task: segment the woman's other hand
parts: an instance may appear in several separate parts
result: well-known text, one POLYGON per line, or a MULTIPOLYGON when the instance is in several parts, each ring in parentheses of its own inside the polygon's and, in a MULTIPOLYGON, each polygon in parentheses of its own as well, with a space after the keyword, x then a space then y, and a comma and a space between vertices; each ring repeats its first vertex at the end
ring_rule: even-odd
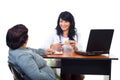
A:
POLYGON ((57 44, 52 44, 50 45, 50 49, 54 50, 58 50, 62 48, 63 44, 59 43, 55 43, 57 44))
POLYGON ((76 42, 73 40, 69 40, 69 44, 71 45, 74 50, 74 51, 78 50, 77 45, 76 47, 76 42))
POLYGON ((46 49, 45 52, 46 55, 51 54, 52 54, 54 53, 53 49, 46 49))

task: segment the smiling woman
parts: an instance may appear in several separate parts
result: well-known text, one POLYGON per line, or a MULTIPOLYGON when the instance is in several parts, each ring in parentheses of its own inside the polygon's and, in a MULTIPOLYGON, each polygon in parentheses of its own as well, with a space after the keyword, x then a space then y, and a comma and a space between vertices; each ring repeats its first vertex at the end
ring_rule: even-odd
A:
MULTIPOLYGON (((79 49, 81 49, 81 45, 79 36, 77 32, 77 30, 75 26, 75 23, 73 15, 69 12, 68 11, 65 11, 61 12, 58 18, 57 25, 55 29, 55 34, 51 35, 50 36, 47 42, 46 40, 46 43, 48 44, 45 44, 50 46, 48 48, 52 49, 53 51, 57 49, 57 50, 61 50, 61 49, 66 53, 68 54, 79 49)), ((80 74, 75 74, 77 75, 71 74, 64 74, 60 73, 62 74, 61 76, 63 80, 83 80, 83 76, 80 74)), ((54 61, 56 61, 56 64, 60 64, 60 60, 58 59, 54 61)), ((56 54, 56 52, 53 53, 56 54)))

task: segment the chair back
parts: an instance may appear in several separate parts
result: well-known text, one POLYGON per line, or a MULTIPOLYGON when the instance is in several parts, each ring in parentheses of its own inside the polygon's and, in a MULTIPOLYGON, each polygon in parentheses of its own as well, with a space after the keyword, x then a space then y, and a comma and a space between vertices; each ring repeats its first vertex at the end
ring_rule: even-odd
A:
POLYGON ((14 79, 15 80, 24 80, 23 75, 21 72, 16 69, 13 63, 9 62, 8 63, 9 68, 13 75, 14 79))

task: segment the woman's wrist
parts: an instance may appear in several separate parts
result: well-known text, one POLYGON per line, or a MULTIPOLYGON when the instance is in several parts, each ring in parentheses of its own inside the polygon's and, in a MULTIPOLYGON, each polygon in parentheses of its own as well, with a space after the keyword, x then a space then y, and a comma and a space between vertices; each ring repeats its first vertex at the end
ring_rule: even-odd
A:
POLYGON ((78 47, 76 45, 74 48, 74 51, 77 51, 78 49, 78 47))

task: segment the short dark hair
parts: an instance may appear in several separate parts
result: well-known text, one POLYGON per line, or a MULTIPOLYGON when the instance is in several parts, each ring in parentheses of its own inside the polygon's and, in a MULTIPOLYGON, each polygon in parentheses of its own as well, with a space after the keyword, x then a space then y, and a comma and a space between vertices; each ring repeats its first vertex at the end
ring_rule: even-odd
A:
POLYGON ((6 37, 6 42, 7 46, 11 49, 15 49, 19 48, 25 43, 28 38, 28 30, 25 25, 22 24, 18 24, 14 26, 8 30, 6 37))
POLYGON ((68 34, 68 36, 70 40, 75 40, 73 38, 75 35, 75 31, 76 33, 75 29, 76 31, 74 18, 73 16, 70 12, 66 11, 62 12, 61 12, 58 18, 56 29, 57 31, 57 35, 62 35, 63 33, 62 29, 61 29, 59 24, 60 20, 61 19, 62 19, 66 21, 70 22, 70 26, 68 34))

